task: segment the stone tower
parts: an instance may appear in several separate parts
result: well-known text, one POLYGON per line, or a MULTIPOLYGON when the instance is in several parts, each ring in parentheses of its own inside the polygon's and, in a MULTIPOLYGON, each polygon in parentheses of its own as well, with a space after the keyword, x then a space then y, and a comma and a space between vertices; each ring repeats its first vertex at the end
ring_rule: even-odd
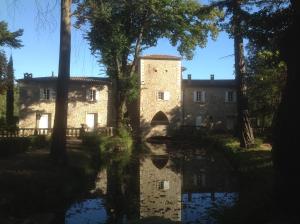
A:
POLYGON ((139 109, 140 121, 139 119, 140 133, 143 138, 154 136, 164 136, 168 134, 168 131, 177 127, 181 124, 182 113, 181 110, 181 59, 180 57, 165 55, 150 55, 148 56, 143 56, 139 58, 139 78, 140 88, 139 109))

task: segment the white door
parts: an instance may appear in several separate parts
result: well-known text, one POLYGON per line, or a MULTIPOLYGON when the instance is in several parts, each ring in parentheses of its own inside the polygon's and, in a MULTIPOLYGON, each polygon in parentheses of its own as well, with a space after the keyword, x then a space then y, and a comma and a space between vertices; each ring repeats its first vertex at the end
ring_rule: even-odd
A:
POLYGON ((201 127, 200 126, 202 125, 202 116, 197 116, 196 119, 196 125, 197 129, 201 127))
POLYGON ((96 117, 94 113, 88 113, 86 116, 86 124, 89 129, 94 129, 95 127, 95 125, 96 117))
POLYGON ((49 114, 42 114, 39 120, 38 125, 39 128, 49 128, 49 114))

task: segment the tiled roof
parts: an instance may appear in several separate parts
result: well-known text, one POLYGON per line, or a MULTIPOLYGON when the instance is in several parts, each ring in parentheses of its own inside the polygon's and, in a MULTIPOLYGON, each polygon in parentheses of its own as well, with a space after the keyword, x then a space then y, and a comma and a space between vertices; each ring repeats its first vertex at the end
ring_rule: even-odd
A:
MULTIPOLYGON (((75 82, 82 82, 97 83, 101 83, 105 84, 110 83, 110 82, 109 78, 97 77, 70 77, 70 81, 75 82)), ((55 82, 57 79, 57 77, 49 76, 47 77, 38 77, 18 79, 18 82, 55 82)))
POLYGON ((190 80, 184 79, 182 82, 183 86, 187 87, 191 86, 189 87, 235 87, 236 85, 236 81, 234 79, 228 80, 193 80, 193 79, 189 81, 190 80))
POLYGON ((147 55, 143 56, 140 56, 141 59, 161 59, 176 60, 181 60, 181 57, 170 55, 147 55))

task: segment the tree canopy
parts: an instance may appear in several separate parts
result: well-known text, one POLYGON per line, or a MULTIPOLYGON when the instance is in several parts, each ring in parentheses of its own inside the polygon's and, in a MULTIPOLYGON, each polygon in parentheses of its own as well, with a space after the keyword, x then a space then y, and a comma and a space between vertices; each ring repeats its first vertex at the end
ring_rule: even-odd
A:
POLYGON ((193 58, 193 52, 197 46, 204 47, 209 34, 212 38, 216 38, 218 31, 216 24, 220 12, 216 9, 210 9, 204 8, 195 0, 139 0, 135 1, 129 0, 85 0, 77 3, 77 9, 75 13, 77 16, 77 26, 80 26, 87 22, 89 29, 86 38, 89 40, 92 52, 99 56, 99 62, 104 64, 107 69, 107 73, 113 80, 113 85, 115 92, 117 119, 117 128, 122 120, 122 108, 125 104, 126 98, 130 89, 132 89, 131 80, 136 68, 138 56, 144 49, 155 46, 160 38, 167 38, 173 46, 176 46, 180 54, 188 59, 193 58))
POLYGON ((8 29, 7 23, 3 21, 0 21, 0 45, 1 47, 6 46, 14 48, 19 48, 23 46, 21 43, 21 40, 18 38, 23 35, 23 31, 24 30, 20 29, 14 32, 10 32, 8 29))

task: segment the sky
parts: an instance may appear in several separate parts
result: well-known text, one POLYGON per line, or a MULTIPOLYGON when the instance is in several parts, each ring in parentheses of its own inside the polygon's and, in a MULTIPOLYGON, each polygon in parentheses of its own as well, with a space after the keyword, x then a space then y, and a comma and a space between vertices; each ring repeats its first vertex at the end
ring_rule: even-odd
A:
MULTIPOLYGON (((12 54, 14 63, 15 75, 16 78, 22 78, 24 73, 32 73, 34 77, 47 76, 58 73, 59 47, 59 21, 60 17, 58 0, 0 0, 0 21, 4 21, 8 23, 9 30, 14 31, 18 29, 25 29, 21 39, 24 46, 19 49, 2 48, 6 53, 8 58, 12 54), (45 3, 49 4, 48 11, 44 10, 47 8, 45 3)), ((192 61, 182 60, 182 66, 187 69, 183 73, 183 78, 187 78, 187 74, 191 74, 193 79, 209 79, 210 75, 214 74, 216 79, 234 79, 234 73, 233 40, 229 38, 227 34, 222 31, 215 42, 209 39, 205 48, 197 48, 192 61)), ((99 64, 96 57, 92 55, 89 49, 89 43, 84 38, 84 31, 72 28, 71 71, 71 76, 105 76, 103 69, 99 64)), ((160 39, 156 47, 150 48, 144 51, 141 55, 158 54, 163 54, 180 56, 175 47, 171 46, 167 39, 160 39)))

